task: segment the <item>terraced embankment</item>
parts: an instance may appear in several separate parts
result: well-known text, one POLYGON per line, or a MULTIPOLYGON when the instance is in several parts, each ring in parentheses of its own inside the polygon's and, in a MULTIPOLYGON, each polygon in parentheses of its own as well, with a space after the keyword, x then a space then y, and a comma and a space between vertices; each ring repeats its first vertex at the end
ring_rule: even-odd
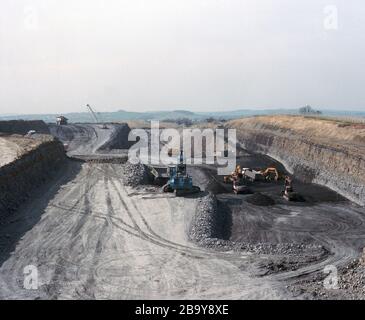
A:
POLYGON ((65 153, 62 144, 49 135, 38 135, 36 139, 28 138, 15 135, 7 136, 0 137, 2 141, 7 144, 6 150, 1 149, 9 155, 11 151, 15 152, 14 156, 5 163, 0 169, 0 217, 8 214, 15 210, 24 200, 28 198, 30 192, 46 181, 49 180, 55 170, 61 167, 65 158, 65 153))
POLYGON ((49 124, 49 129, 51 134, 67 145, 68 156, 75 157, 88 158, 92 155, 95 159, 95 155, 106 155, 111 153, 116 156, 126 150, 131 146, 131 142, 128 141, 128 136, 130 129, 128 125, 124 123, 108 124, 105 129, 101 124, 72 124, 59 126, 51 124, 49 124))
POLYGON ((317 183, 328 187, 360 205, 365 205, 365 124, 354 124, 337 121, 295 116, 261 116, 230 121, 226 127, 237 129, 237 138, 242 147, 253 152, 266 154, 283 163, 288 171, 292 172, 297 178, 303 181, 317 183))

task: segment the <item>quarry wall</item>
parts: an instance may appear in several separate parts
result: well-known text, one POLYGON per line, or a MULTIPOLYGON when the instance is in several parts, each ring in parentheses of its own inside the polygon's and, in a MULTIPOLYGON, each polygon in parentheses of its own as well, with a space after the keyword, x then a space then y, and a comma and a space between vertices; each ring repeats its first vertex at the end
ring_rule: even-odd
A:
POLYGON ((51 178, 55 171, 61 167, 66 158, 63 146, 59 141, 48 135, 39 146, 28 152, 7 165, 0 167, 0 215, 9 214, 17 209, 21 203, 25 201, 29 197, 30 192, 51 178))
POLYGON ((365 205, 365 155, 360 147, 353 146, 350 141, 342 144, 332 142, 334 141, 320 142, 317 139, 305 134, 299 134, 293 127, 293 131, 269 124, 265 124, 265 120, 252 118, 248 119, 243 122, 233 121, 229 126, 237 128, 237 138, 240 145, 244 148, 250 151, 265 154, 283 163, 287 170, 293 174, 296 178, 306 182, 311 182, 326 186, 358 204, 365 205))

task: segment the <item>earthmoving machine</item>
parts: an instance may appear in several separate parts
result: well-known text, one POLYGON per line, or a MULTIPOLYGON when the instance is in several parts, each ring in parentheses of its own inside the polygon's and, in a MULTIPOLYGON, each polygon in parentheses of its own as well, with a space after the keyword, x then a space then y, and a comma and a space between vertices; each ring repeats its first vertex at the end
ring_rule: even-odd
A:
MULTIPOLYGON (((86 105, 88 109, 91 114, 93 119, 94 119, 95 123, 99 123, 102 121, 99 121, 97 117, 95 112, 93 110, 89 104, 86 105)), ((104 122, 102 122, 102 127, 100 128, 104 129, 108 129, 108 128, 104 122)))
POLYGON ((170 177, 169 174, 169 168, 167 167, 162 167, 152 166, 154 167, 150 167, 150 170, 154 180, 154 184, 156 185, 163 186, 167 183, 170 177))
POLYGON ((247 187, 243 178, 244 177, 241 177, 233 181, 232 186, 233 192, 236 194, 248 194, 253 192, 247 187))
POLYGON ((67 125, 68 123, 68 119, 65 117, 61 115, 60 117, 59 115, 56 119, 56 124, 59 125, 67 125))
POLYGON ((177 166, 172 166, 168 168, 169 175, 169 179, 167 183, 162 187, 163 192, 175 192, 175 196, 181 196, 200 192, 200 188, 198 186, 194 186, 192 181, 192 177, 187 174, 186 165, 183 160, 183 152, 181 149, 177 166))
POLYGON ((234 171, 229 175, 224 177, 224 182, 226 183, 230 183, 242 177, 242 173, 241 166, 239 165, 237 165, 234 171))
POLYGON ((261 171, 257 171, 253 169, 248 168, 244 168, 242 171, 244 178, 252 182, 259 181, 265 180, 264 179, 264 177, 261 171))
POLYGON ((225 183, 229 183, 234 181, 239 178, 243 177, 248 180, 253 182, 256 181, 260 181, 264 180, 269 181, 277 181, 281 179, 282 177, 279 173, 277 169, 274 167, 270 167, 263 170, 257 171, 253 169, 249 168, 243 168, 241 169, 240 165, 237 165, 235 171, 232 172, 231 175, 227 176, 224 177, 224 181, 225 183))
POLYGON ((251 192, 245 183, 243 174, 243 170, 242 170, 240 165, 237 165, 235 169, 231 174, 232 175, 226 176, 224 178, 224 182, 228 184, 228 183, 232 183, 232 189, 235 194, 242 194, 249 193, 251 192))
POLYGON ((265 179, 265 180, 270 181, 277 181, 281 179, 282 177, 279 173, 277 169, 274 167, 269 167, 266 169, 261 171, 262 174, 265 179))
POLYGON ((285 179, 284 190, 282 193, 283 197, 288 201, 299 201, 300 199, 300 197, 298 193, 294 192, 292 180, 292 178, 288 176, 286 176, 285 179))

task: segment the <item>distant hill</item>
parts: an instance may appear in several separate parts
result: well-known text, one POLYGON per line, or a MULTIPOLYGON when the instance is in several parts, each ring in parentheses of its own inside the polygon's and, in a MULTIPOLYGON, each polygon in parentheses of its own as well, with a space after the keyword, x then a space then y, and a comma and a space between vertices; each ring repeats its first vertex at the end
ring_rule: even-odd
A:
MULTIPOLYGON (((193 112, 185 110, 163 111, 141 112, 134 112, 123 110, 112 112, 101 112, 96 114, 101 122, 114 122, 130 120, 173 120, 185 118, 195 121, 204 120, 208 118, 223 119, 229 120, 239 118, 257 115, 294 114, 298 114, 298 109, 270 109, 262 110, 240 109, 240 110, 213 112, 193 112)), ((59 114, 32 114, 28 115, 0 115, 0 120, 41 120, 53 123, 59 114)), ((80 113, 70 113, 62 114, 69 119, 69 122, 94 122, 89 112, 82 112, 80 113)), ((347 111, 321 110, 323 115, 338 116, 365 117, 365 111, 347 111)))

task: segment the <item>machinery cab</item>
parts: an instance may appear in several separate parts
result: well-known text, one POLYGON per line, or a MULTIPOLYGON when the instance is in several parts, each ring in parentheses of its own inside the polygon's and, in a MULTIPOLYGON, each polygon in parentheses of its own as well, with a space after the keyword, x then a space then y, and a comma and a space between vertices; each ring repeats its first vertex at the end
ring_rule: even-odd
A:
POLYGON ((193 185, 192 177, 187 174, 186 164, 184 163, 183 152, 181 150, 178 160, 178 164, 175 166, 170 166, 168 169, 169 176, 169 180, 167 184, 163 188, 163 192, 174 192, 175 190, 176 195, 181 195, 191 193, 199 192, 200 188, 193 185))

